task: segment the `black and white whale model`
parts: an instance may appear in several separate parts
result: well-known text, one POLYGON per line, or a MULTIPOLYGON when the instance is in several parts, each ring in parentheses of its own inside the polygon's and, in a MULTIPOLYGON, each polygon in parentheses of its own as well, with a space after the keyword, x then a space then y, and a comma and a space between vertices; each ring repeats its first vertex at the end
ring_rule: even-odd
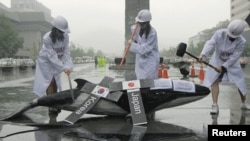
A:
MULTIPOLYGON (((149 115, 159 110, 163 109, 182 105, 196 101, 201 99, 205 97, 210 93, 210 89, 206 87, 187 80, 183 80, 165 79, 161 78, 153 80, 154 86, 152 87, 148 87, 140 88, 140 94, 143 104, 146 115, 149 115)), ((59 92, 55 94, 42 97, 36 99, 31 102, 25 107, 18 111, 1 120, 6 120, 17 117, 26 111, 32 108, 39 106, 51 107, 58 108, 64 110, 71 111, 75 111, 75 109, 82 105, 85 100, 91 95, 89 92, 85 92, 83 88, 86 84, 94 84, 84 79, 76 79, 74 80, 77 84, 77 87, 73 89, 74 100, 72 99, 71 90, 67 90, 59 92)), ((122 89, 118 91, 109 91, 109 96, 115 96, 119 91, 120 93, 119 99, 116 101, 109 100, 108 98, 100 98, 96 104, 86 113, 90 114, 102 115, 115 116, 127 116, 130 112, 130 101, 134 106, 134 107, 138 106, 136 100, 138 95, 134 95, 132 101, 128 100, 127 91, 122 89)), ((100 86, 98 91, 97 89, 97 93, 101 93, 105 90, 100 86)), ((111 82, 110 85, 112 88, 112 84, 120 84, 124 82, 111 82)), ((131 85, 131 84, 126 82, 126 84, 131 85)), ((146 82, 148 80, 143 80, 146 82)))

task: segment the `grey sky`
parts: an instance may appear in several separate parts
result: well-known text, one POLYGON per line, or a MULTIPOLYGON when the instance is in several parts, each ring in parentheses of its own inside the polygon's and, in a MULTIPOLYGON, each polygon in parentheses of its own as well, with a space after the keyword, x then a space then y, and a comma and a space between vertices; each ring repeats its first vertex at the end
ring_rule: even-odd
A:
MULTIPOLYGON (((53 18, 54 16, 61 15, 68 19, 71 31, 70 36, 70 40, 74 43, 79 45, 85 48, 92 47, 96 50, 101 50, 106 53, 113 54, 116 56, 122 56, 124 48, 125 32, 125 0, 37 0, 40 2, 51 10, 53 18)), ((187 42, 189 37, 191 37, 203 30, 214 27, 218 22, 230 19, 230 0, 150 0, 150 8, 152 15, 151 25, 157 30, 158 34, 159 49, 167 48, 171 46, 176 46, 181 42, 187 42)), ((10 0, 0 0, 4 4, 9 7, 10 0)))

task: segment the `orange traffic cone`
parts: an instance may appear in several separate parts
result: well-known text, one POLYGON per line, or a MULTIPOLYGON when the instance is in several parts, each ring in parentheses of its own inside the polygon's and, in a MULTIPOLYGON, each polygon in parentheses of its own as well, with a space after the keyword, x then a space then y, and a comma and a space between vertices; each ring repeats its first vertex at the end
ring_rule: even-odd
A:
POLYGON ((195 72, 194 64, 194 60, 192 61, 191 72, 190 77, 196 77, 195 72))
POLYGON ((199 78, 202 82, 204 79, 204 74, 203 65, 201 63, 199 74, 199 78))
POLYGON ((163 78, 168 78, 168 75, 167 66, 168 65, 164 64, 163 74, 163 78))
POLYGON ((162 65, 159 65, 158 70, 158 78, 162 78, 162 65))

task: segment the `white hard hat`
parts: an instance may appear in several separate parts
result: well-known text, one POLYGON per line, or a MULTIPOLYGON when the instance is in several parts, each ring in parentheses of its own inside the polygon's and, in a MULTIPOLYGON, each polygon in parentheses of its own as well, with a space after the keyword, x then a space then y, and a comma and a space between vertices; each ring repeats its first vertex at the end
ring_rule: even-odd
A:
POLYGON ((234 20, 231 22, 229 24, 227 28, 227 33, 230 37, 235 38, 239 37, 243 32, 245 28, 245 24, 244 21, 237 19, 235 20, 234 20))
POLYGON ((63 17, 61 16, 57 16, 52 22, 52 26, 64 32, 68 33, 71 31, 69 29, 67 20, 63 17))
POLYGON ((151 12, 149 10, 145 9, 144 9, 140 11, 139 12, 136 18, 135 17, 136 22, 147 22, 151 20, 151 12))

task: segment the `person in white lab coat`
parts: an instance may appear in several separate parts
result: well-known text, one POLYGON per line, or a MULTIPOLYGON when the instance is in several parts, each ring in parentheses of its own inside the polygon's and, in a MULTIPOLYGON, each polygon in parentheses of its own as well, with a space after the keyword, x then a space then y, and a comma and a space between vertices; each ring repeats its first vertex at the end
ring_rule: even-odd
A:
POLYGON ((242 35, 245 28, 245 21, 237 19, 232 21, 231 21, 226 29, 220 29, 215 32, 211 39, 206 42, 202 51, 199 57, 198 57, 200 61, 204 60, 209 54, 211 50, 215 49, 214 50, 213 54, 209 63, 214 66, 216 69, 209 67, 207 68, 204 81, 204 85, 211 88, 213 104, 212 107, 211 114, 217 114, 219 111, 218 101, 219 89, 219 83, 222 82, 232 83, 236 85, 239 93, 241 97, 242 104, 241 109, 250 109, 249 105, 246 98, 247 91, 244 76, 239 60, 240 57, 245 48, 246 40, 242 35))
MULTIPOLYGON (((44 96, 45 95, 53 94, 57 92, 62 90, 61 85, 61 81, 60 76, 62 72, 64 72, 68 75, 71 75, 70 74, 73 69, 73 64, 71 60, 70 54, 69 41, 69 29, 67 20, 63 17, 61 16, 57 16, 52 22, 52 29, 44 35, 43 40, 43 44, 39 53, 38 57, 36 61, 36 67, 34 81, 33 92, 40 97, 44 96)), ((52 109, 50 110, 54 110, 56 109, 52 109)))
MULTIPOLYGON (((151 17, 151 13, 148 9, 144 9, 140 11, 135 19, 136 20, 136 24, 139 24, 139 27, 135 33, 135 35, 133 39, 128 41, 131 45, 129 51, 135 53, 136 55, 135 67, 135 71, 137 79, 154 79, 158 78, 158 68, 160 59, 158 47, 158 42, 157 33, 155 29, 150 25, 151 17)), ((130 28, 134 31, 136 25, 134 25, 130 28)))

